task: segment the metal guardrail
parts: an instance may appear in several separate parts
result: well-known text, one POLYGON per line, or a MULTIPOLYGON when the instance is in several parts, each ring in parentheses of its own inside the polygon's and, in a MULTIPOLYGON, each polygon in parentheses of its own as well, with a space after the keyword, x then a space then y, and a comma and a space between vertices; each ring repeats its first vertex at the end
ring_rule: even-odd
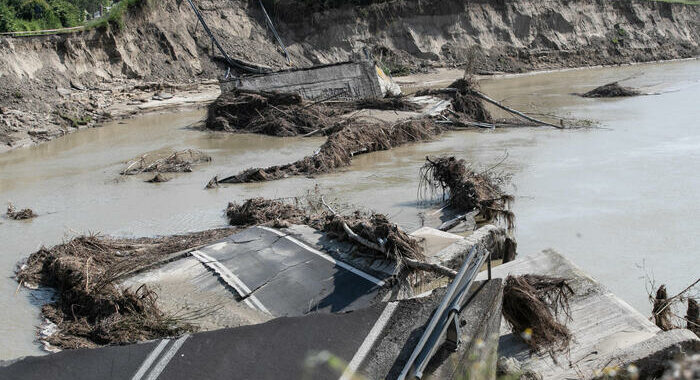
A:
POLYGON ((0 36, 20 37, 31 36, 36 36, 56 34, 63 33, 80 31, 86 29, 86 26, 81 26, 66 28, 52 29, 40 30, 20 31, 6 32, 0 33, 0 36))
MULTIPOLYGON (((196 5, 194 4, 192 0, 187 0, 190 6, 198 19, 198 22, 201 23, 205 31, 210 38, 212 42, 223 56, 230 69, 232 67, 248 73, 261 74, 269 72, 270 70, 263 69, 259 67, 255 67, 244 64, 238 60, 234 59, 229 56, 216 38, 206 22, 203 16, 196 5)), ((227 72, 227 78, 230 73, 227 72)))
POLYGON ((450 284, 442 301, 435 311, 424 332, 398 378, 399 380, 412 379, 421 379, 424 371, 430 360, 440 347, 445 339, 455 350, 460 342, 461 331, 459 318, 456 318, 462 308, 466 296, 479 270, 488 259, 488 278, 491 279, 490 253, 485 249, 475 245, 470 250, 458 273, 450 284))
POLYGON ((285 45, 277 32, 275 27, 264 6, 261 0, 259 0, 259 4, 265 17, 267 24, 285 55, 286 61, 288 65, 292 65, 291 59, 285 45))

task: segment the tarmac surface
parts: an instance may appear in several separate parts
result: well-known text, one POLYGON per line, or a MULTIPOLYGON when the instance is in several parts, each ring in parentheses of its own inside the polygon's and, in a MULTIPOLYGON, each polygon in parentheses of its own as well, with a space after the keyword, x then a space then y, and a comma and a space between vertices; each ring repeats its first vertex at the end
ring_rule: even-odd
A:
POLYGON ((313 379, 338 378, 341 370, 333 370, 328 363, 349 363, 382 312, 384 303, 372 307, 348 313, 337 314, 317 313, 301 317, 283 317, 262 324, 187 335, 181 337, 125 346, 114 346, 95 349, 70 350, 46 356, 24 358, 6 367, 0 367, 0 379, 55 380, 121 379, 144 380, 167 379, 175 380, 196 379, 313 379))
POLYGON ((238 298, 250 306, 273 316, 291 316, 302 315, 312 311, 336 312, 356 309, 370 305, 379 293, 385 282, 348 264, 334 259, 329 255, 286 233, 273 228, 257 226, 241 231, 216 244, 195 251, 191 254, 214 272, 237 293, 238 298))

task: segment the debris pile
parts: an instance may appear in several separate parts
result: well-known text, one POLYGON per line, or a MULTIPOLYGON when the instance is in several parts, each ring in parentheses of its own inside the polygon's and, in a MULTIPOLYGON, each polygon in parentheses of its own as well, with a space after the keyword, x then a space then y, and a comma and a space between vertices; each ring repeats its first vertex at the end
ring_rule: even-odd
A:
POLYGON ((186 150, 177 151, 167 154, 146 154, 134 160, 128 162, 126 168, 120 172, 123 175, 133 175, 152 172, 161 173, 192 172, 194 165, 206 163, 211 161, 211 157, 201 151, 193 149, 184 149, 186 150))
POLYGON ((397 273, 409 274, 413 272, 402 272, 403 268, 433 272, 442 276, 455 277, 456 271, 441 265, 426 262, 422 247, 416 239, 408 235, 395 224, 391 223, 385 215, 375 213, 369 214, 357 211, 348 216, 341 216, 328 206, 321 197, 320 203, 327 208, 328 212, 318 212, 318 205, 314 205, 312 200, 308 198, 309 207, 301 208, 298 203, 293 205, 277 200, 266 200, 262 198, 252 198, 241 204, 230 203, 226 211, 230 224, 238 226, 263 225, 270 225, 281 228, 287 227, 291 224, 304 224, 327 233, 330 237, 353 244, 355 254, 373 258, 390 260, 397 263, 397 273))
MULTIPOLYGON (((666 286, 662 284, 657 289, 654 295, 649 294, 649 297, 652 302, 652 318, 657 327, 664 331, 668 331, 673 329, 686 328, 692 331, 700 337, 700 317, 699 315, 697 287, 700 282, 699 278, 676 295, 669 297, 666 286), (682 307, 687 304, 686 315, 681 317, 682 307)), ((654 286, 652 283, 652 290, 654 286)))
POLYGON ((160 173, 156 173, 156 175, 152 178, 146 181, 146 182, 151 183, 164 183, 170 181, 170 178, 165 176, 160 173))
POLYGON ((245 90, 235 90, 224 93, 213 103, 209 106, 206 124, 207 129, 219 131, 255 133, 277 136, 295 136, 301 134, 306 134, 333 124, 330 117, 334 111, 315 104, 305 105, 300 95, 296 94, 245 90))
POLYGON ((486 123, 491 123, 493 119, 490 113, 487 109, 476 91, 477 85, 471 78, 463 78, 454 82, 444 89, 429 89, 417 92, 415 96, 422 96, 426 95, 437 96, 451 101, 452 110, 448 110, 449 115, 458 117, 450 119, 454 122, 462 120, 486 123))
POLYGON ((16 276, 19 282, 30 287, 38 286, 56 288, 58 296, 57 301, 42 307, 43 316, 58 326, 58 331, 45 339, 49 344, 61 348, 88 348, 110 344, 123 344, 176 335, 194 329, 187 321, 161 311, 157 306, 155 293, 143 285, 136 290, 119 288, 118 281, 121 276, 156 261, 165 255, 217 240, 232 233, 230 229, 219 229, 184 235, 157 238, 117 239, 95 236, 82 236, 51 248, 43 248, 32 254, 18 270, 16 276))
POLYGON ((8 218, 16 220, 24 220, 31 219, 37 216, 32 209, 28 208, 20 210, 16 210, 13 204, 11 202, 8 206, 6 214, 8 218))
POLYGON ((404 263, 406 259, 419 260, 425 260, 421 246, 418 241, 407 234, 395 224, 391 223, 385 215, 376 213, 368 215, 356 211, 351 217, 345 217, 335 214, 327 215, 322 229, 332 237, 343 240, 359 243, 358 250, 364 254, 371 256, 381 255, 384 259, 389 259, 398 263, 404 263))
POLYGON ((655 323, 661 330, 668 331, 674 328, 674 327, 671 321, 671 312, 670 303, 665 285, 661 285, 657 290, 654 301, 652 311, 654 318, 655 323))
POLYGON ((303 224, 307 223, 309 218, 306 216, 306 212, 299 207, 276 200, 269 200, 259 197, 250 199, 241 204, 235 203, 229 203, 226 211, 226 215, 231 225, 236 226, 245 226, 270 224, 274 226, 283 226, 290 223, 303 224))
POLYGON ((218 183, 240 183, 270 181, 296 175, 315 175, 334 171, 342 167, 349 166, 354 156, 375 151, 386 150, 408 143, 429 140, 446 130, 442 127, 427 119, 421 120, 408 120, 392 124, 355 124, 346 126, 330 135, 318 152, 293 163, 262 168, 256 168, 248 169, 236 175, 219 180, 218 183))
POLYGON ((485 107, 481 99, 473 94, 475 93, 476 84, 471 80, 467 78, 460 79, 450 84, 449 88, 457 89, 452 96, 452 104, 454 111, 470 120, 480 122, 492 122, 493 120, 491 114, 485 107))
POLYGON ((597 98, 606 97, 604 98, 613 97, 624 97, 641 95, 641 92, 635 89, 629 87, 625 87, 621 86, 618 82, 612 82, 596 88, 581 95, 582 97, 597 98))
POLYGON ((384 110, 405 111, 411 111, 416 112, 421 110, 422 106, 414 102, 408 101, 406 97, 400 96, 390 96, 392 97, 378 98, 368 98, 355 100, 351 102, 338 102, 328 103, 332 106, 341 109, 353 110, 368 109, 384 110))
POLYGON ((425 199, 439 191, 449 207, 467 213, 476 209, 487 220, 504 215, 509 229, 513 227, 514 215, 509 209, 509 202, 513 199, 503 191, 497 181, 486 172, 477 173, 468 166, 465 160, 452 157, 426 157, 426 163, 420 170, 420 192, 425 199))
POLYGON ((367 109, 417 111, 422 107, 401 97, 395 97, 371 99, 363 99, 352 101, 335 101, 331 98, 313 102, 304 101, 298 94, 245 90, 238 89, 224 93, 209 107, 206 123, 206 128, 217 131, 253 133, 282 137, 286 136, 309 135, 321 132, 328 134, 341 128, 353 120, 343 116, 354 110, 367 109))
POLYGON ((503 293, 503 316, 510 326, 514 334, 518 334, 535 351, 545 349, 551 352, 566 349, 571 339, 571 334, 568 328, 557 320, 559 313, 565 313, 565 318, 570 319, 569 298, 575 293, 565 279, 539 275, 528 274, 521 276, 508 276, 505 281, 505 285, 503 293))

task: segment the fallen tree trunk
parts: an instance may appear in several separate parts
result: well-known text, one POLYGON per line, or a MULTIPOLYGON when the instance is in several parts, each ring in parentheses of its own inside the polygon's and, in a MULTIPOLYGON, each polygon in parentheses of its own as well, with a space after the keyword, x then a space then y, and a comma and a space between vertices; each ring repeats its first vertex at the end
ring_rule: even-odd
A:
POLYGON ((506 111, 521 117, 529 121, 543 125, 552 127, 560 129, 564 129, 564 127, 542 121, 531 117, 521 112, 506 106, 477 91, 472 91, 473 94, 478 97, 506 111))
MULTIPOLYGON (((323 205, 336 217, 340 219, 343 228, 349 239, 354 241, 363 246, 389 256, 385 246, 368 240, 354 232, 336 211, 328 205, 322 197, 321 200, 323 205)), ((401 261, 409 268, 432 272, 444 276, 453 278, 457 275, 456 271, 444 266, 437 264, 429 263, 402 256, 401 261)))

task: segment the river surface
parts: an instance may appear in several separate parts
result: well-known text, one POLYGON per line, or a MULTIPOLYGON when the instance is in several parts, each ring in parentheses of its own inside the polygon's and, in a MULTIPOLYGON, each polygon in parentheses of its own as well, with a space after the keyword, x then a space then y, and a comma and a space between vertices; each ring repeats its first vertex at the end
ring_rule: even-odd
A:
MULTIPOLYGON (((17 262, 43 245, 50 246, 84 233, 99 233, 120 236, 153 236, 200 230, 225 225, 223 210, 228 202, 259 196, 275 198, 300 195, 318 185, 329 198, 385 213, 408 230, 420 226, 417 186, 418 172, 426 155, 447 154, 465 158, 477 168, 488 168, 503 161, 496 169, 512 174, 511 190, 515 195, 516 232, 519 254, 526 255, 550 248, 559 251, 644 314, 650 313, 645 276, 666 284, 673 294, 698 278, 700 257, 700 109, 700 60, 680 62, 566 71, 483 80, 482 91, 519 109, 599 121, 599 128, 564 130, 536 128, 450 132, 435 141, 357 157, 348 170, 315 178, 293 178, 262 184, 231 185, 204 191, 204 186, 212 176, 232 174, 249 167, 286 163, 310 154, 323 142, 322 138, 303 139, 205 133, 187 127, 203 118, 204 111, 146 116, 75 133, 45 144, 0 155, 0 201, 34 209, 40 217, 22 222, 0 219, 0 360, 42 353, 34 339, 40 311, 32 293, 19 289, 12 277, 17 262), (202 149, 213 157, 213 162, 163 184, 146 184, 143 177, 120 177, 119 172, 127 161, 150 151, 187 148, 202 149), (662 94, 620 99, 586 99, 571 95, 614 80, 634 76, 623 84, 662 94)), ((416 79, 446 85, 457 73, 445 72, 416 79)))

